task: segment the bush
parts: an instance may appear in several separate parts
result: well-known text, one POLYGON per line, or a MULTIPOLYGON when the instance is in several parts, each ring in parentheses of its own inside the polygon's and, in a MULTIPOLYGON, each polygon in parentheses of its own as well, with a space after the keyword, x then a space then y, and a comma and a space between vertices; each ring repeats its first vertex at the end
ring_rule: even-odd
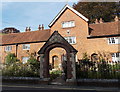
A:
POLYGON ((54 70, 56 71, 51 71, 50 74, 50 78, 51 80, 55 79, 60 76, 62 75, 62 71, 58 70, 54 70))
POLYGON ((5 58, 5 64, 10 65, 14 63, 19 61, 15 55, 14 53, 8 53, 8 54, 5 58))
POLYGON ((39 66, 40 66, 35 58, 33 59, 34 58, 30 58, 28 63, 23 64, 23 63, 19 61, 15 55, 11 53, 8 53, 8 55, 6 57, 5 67, 3 68, 2 73, 3 76, 7 76, 20 77, 39 77, 39 66))
POLYGON ((40 62, 37 61, 35 57, 31 55, 28 61, 28 63, 30 66, 32 73, 33 71, 35 75, 38 76, 39 76, 40 70, 40 62))
POLYGON ((87 54, 82 55, 84 56, 82 60, 79 60, 79 63, 76 63, 76 72, 77 78, 81 78, 85 79, 83 78, 98 79, 120 79, 120 63, 118 62, 119 63, 114 63, 114 62, 111 64, 107 61, 103 58, 105 57, 100 57, 99 61, 97 62, 95 62, 89 61, 89 59, 87 55, 87 54))

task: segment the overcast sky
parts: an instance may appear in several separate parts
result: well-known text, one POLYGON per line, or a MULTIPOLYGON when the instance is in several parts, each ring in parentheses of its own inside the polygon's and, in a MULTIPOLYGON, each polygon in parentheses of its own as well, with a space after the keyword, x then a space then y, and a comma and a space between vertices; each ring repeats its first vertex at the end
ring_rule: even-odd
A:
POLYGON ((2 2, 2 29, 6 27, 14 27, 21 31, 22 32, 24 32, 26 27, 31 27, 32 30, 37 30, 39 24, 44 24, 46 30, 47 29, 49 28, 48 25, 64 6, 66 3, 69 4, 71 6, 78 1, 79 0, 77 0, 73 2, 69 2, 67 3, 67 0, 64 2, 2 2))

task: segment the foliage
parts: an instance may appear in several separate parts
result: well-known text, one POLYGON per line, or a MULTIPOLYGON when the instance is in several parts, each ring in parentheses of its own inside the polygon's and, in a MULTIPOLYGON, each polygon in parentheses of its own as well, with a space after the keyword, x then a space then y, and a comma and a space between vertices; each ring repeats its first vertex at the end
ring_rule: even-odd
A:
POLYGON ((51 80, 55 79, 63 74, 62 73, 60 70, 54 70, 56 71, 51 71, 50 74, 50 78, 51 80))
POLYGON ((79 12, 85 16, 89 19, 90 19, 90 22, 93 23, 94 23, 95 19, 97 19, 104 18, 102 19, 106 22, 109 22, 113 20, 116 15, 120 17, 119 14, 120 16, 120 9, 119 5, 120 7, 120 2, 80 2, 82 1, 78 2, 76 5, 74 2, 73 7, 73 8, 77 10, 79 12))
POLYGON ((39 64, 38 63, 36 59, 32 57, 29 59, 29 62, 24 64, 17 59, 17 57, 15 57, 15 55, 11 53, 9 53, 6 57, 7 60, 2 71, 2 75, 4 76, 8 76, 21 77, 39 77, 39 72, 38 68, 39 64), (38 66, 36 65, 38 64, 38 66))
MULTIPOLYGON (((76 71, 77 77, 78 78, 86 78, 97 79, 95 78, 100 79, 119 79, 120 77, 120 62, 116 63, 118 62, 112 62, 112 63, 105 60, 103 56, 101 55, 99 55, 100 57, 98 62, 96 62, 88 61, 89 60, 89 58, 85 59, 84 57, 83 58, 81 61, 80 59, 78 63, 76 63, 76 70, 77 72, 76 71), (83 62, 84 60, 88 60, 86 61, 86 62, 85 62, 83 62), (88 63, 85 63, 87 62, 88 63)), ((83 56, 88 57, 86 54, 84 55, 83 56)))
POLYGON ((39 74, 40 65, 40 61, 39 63, 34 56, 35 55, 31 55, 28 61, 28 62, 30 66, 31 70, 37 74, 39 74))
POLYGON ((16 57, 14 53, 8 53, 6 57, 5 58, 5 64, 8 64, 9 65, 19 61, 16 57))

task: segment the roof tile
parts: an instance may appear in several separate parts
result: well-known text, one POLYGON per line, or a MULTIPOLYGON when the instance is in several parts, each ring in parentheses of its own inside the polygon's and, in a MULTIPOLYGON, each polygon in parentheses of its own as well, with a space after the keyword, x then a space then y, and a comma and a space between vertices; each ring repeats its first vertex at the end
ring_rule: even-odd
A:
POLYGON ((14 33, 10 34, 2 35, 2 45, 9 44, 21 43, 30 42, 43 41, 47 41, 50 36, 50 29, 46 29, 48 30, 42 30, 34 31, 26 32, 18 33, 14 33))

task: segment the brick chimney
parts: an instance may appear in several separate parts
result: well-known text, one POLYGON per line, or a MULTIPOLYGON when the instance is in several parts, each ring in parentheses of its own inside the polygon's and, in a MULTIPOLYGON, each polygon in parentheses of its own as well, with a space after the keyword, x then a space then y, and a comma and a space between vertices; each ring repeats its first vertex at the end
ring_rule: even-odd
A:
POLYGON ((99 22, 97 18, 95 21, 95 24, 99 24, 99 22))
POLYGON ((103 23, 103 19, 101 18, 100 17, 99 23, 103 23))
POLYGON ((25 31, 27 32, 31 31, 31 28, 29 27, 30 28, 26 27, 25 31))
POLYGON ((118 16, 115 16, 114 20, 117 21, 119 21, 118 16))
POLYGON ((41 30, 44 30, 44 26, 43 23, 41 28, 43 29, 41 30))

